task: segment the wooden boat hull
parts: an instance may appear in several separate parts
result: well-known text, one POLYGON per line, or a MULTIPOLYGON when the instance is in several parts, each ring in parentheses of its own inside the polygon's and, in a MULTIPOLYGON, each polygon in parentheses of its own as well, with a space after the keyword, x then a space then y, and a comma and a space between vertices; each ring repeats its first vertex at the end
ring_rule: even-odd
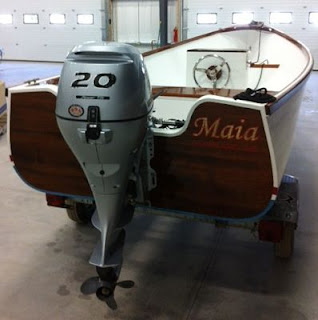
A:
MULTIPOLYGON (((276 70, 274 75, 283 74, 287 70, 288 80, 283 86, 276 77, 272 77, 276 88, 283 88, 276 92, 271 92, 277 99, 272 103, 260 103, 238 100, 233 100, 233 96, 243 90, 194 88, 189 86, 177 87, 165 87, 159 98, 155 100, 155 117, 185 119, 184 127, 176 130, 153 128, 154 138, 154 157, 150 163, 157 175, 157 187, 150 191, 145 203, 150 203, 152 207, 205 216, 225 220, 258 219, 268 211, 274 203, 284 172, 288 158, 305 82, 308 78, 313 63, 309 51, 294 40, 271 28, 252 26, 248 38, 258 43, 257 37, 262 31, 269 40, 272 35, 274 43, 283 39, 286 47, 290 46, 297 57, 301 57, 301 65, 294 68, 291 76, 289 67, 284 65, 284 57, 273 58, 274 63, 266 65, 268 70, 264 78, 264 82, 271 78, 271 71, 276 70)), ((55 108, 58 78, 48 81, 44 81, 35 86, 22 86, 10 89, 10 141, 12 157, 16 171, 25 182, 34 188, 48 193, 77 198, 83 197, 92 199, 91 191, 80 166, 64 141, 58 129, 55 118, 55 108)), ((156 73, 151 68, 159 70, 165 61, 173 67, 164 48, 145 55, 146 65, 148 60, 151 75, 156 73), (156 63, 156 55, 161 59, 163 63, 156 63)), ((239 30, 238 40, 240 44, 244 30, 250 27, 238 27, 214 32, 207 36, 216 36, 227 45, 234 43, 228 35, 239 30), (222 34, 226 34, 225 39, 221 39, 222 34)), ((189 39, 183 43, 170 46, 174 50, 178 50, 185 44, 186 52, 183 56, 197 54, 196 46, 189 39)), ((250 64, 249 70, 244 59, 243 69, 254 77, 260 65, 250 64)), ((229 55, 233 53, 241 61, 247 54, 246 50, 225 50, 229 55)), ((167 72, 152 77, 159 87, 167 72)), ((157 94, 163 89, 155 86, 152 93, 157 94)), ((240 72, 232 78, 239 84, 240 72)), ((202 46, 204 37, 195 38, 202 46)), ((266 54, 271 54, 273 50, 269 50, 266 54)), ((184 73, 176 69, 179 75, 184 73)))
POLYGON ((203 102, 195 109, 187 129, 182 135, 175 137, 155 137, 155 154, 166 156, 162 157, 155 157, 152 165, 158 176, 158 186, 151 193, 151 202, 154 206, 211 215, 223 218, 243 218, 255 216, 264 211, 270 202, 273 192, 273 176, 271 166, 271 159, 261 113, 257 110, 210 102, 203 102))
POLYGON ((56 96, 50 92, 38 92, 26 92, 10 95, 11 104, 10 117, 10 136, 11 154, 14 162, 15 168, 21 178, 28 184, 36 189, 50 193, 82 196, 91 197, 91 191, 83 172, 75 157, 65 142, 57 126, 55 115, 55 110, 56 96))
MULTIPOLYGON (((273 156, 271 152, 269 132, 264 126, 265 112, 254 108, 240 107, 217 102, 204 98, 198 102, 190 118, 185 132, 177 136, 154 136, 155 156, 151 163, 152 168, 156 171, 158 184, 156 188, 150 192, 149 199, 154 207, 213 216, 222 219, 242 219, 259 217, 269 209, 277 193, 278 182, 273 171, 273 156)), ((10 97, 11 102, 10 119, 10 141, 12 158, 17 172, 24 181, 35 189, 49 193, 63 195, 67 197, 92 197, 90 188, 80 166, 59 132, 55 118, 56 88, 49 84, 40 91, 35 86, 32 91, 22 92, 11 90, 10 97)))

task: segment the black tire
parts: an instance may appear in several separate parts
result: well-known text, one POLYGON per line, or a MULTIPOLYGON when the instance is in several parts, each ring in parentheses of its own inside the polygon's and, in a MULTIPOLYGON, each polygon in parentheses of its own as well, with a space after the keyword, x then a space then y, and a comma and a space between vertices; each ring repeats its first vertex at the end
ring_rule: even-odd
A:
POLYGON ((93 204, 87 204, 74 201, 74 200, 69 199, 67 200, 66 201, 67 209, 66 209, 68 217, 73 221, 82 224, 86 224, 90 223, 91 219, 92 216, 95 210, 95 205, 93 204))
POLYGON ((283 239, 278 243, 274 243, 274 248, 275 256, 281 258, 289 258, 292 256, 294 247, 294 235, 296 226, 294 223, 290 223, 286 222, 283 227, 283 239))

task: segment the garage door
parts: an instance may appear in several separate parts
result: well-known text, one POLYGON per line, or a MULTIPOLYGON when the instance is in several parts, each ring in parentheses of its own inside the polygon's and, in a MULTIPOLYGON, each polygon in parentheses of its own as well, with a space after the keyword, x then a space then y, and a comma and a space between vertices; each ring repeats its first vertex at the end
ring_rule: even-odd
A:
POLYGON ((101 40, 101 4, 100 0, 94 0, 86 1, 82 0, 74 1, 53 0, 49 6, 48 1, 24 1, 12 0, 5 3, 1 3, 0 14, 0 47, 4 52, 4 59, 29 60, 58 61, 63 61, 67 53, 73 46, 89 40, 101 40))

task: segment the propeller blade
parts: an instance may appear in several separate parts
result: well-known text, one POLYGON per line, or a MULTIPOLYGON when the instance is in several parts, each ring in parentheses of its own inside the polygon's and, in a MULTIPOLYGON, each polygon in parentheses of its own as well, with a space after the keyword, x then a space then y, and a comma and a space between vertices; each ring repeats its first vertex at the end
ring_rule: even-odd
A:
POLYGON ((80 290, 84 295, 95 294, 98 289, 101 285, 100 278, 98 277, 94 277, 87 279, 81 286, 80 290))
POLYGON ((134 281, 126 280, 124 281, 123 281, 116 283, 116 286, 118 286, 122 288, 128 288, 126 289, 134 287, 135 284, 134 281))
POLYGON ((113 309, 111 310, 116 310, 117 308, 118 307, 116 302, 114 298, 114 295, 113 294, 111 295, 105 299, 105 301, 109 308, 113 309))

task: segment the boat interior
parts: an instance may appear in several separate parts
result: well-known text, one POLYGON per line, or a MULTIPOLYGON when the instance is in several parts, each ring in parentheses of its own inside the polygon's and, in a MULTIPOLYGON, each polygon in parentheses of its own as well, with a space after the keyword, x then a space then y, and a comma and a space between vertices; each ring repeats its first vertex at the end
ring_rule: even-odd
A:
MULTIPOLYGON (((159 94, 167 96, 180 96, 197 98, 210 93, 218 96, 231 97, 247 88, 255 89, 265 87, 269 92, 279 93, 289 88, 303 75, 310 64, 308 52, 304 46, 286 35, 274 29, 262 26, 263 27, 235 27, 221 30, 200 36, 166 47, 144 53, 145 62, 154 94, 159 94)), ((58 83, 54 79, 51 83, 58 83)))
MULTIPOLYGON (((263 26, 250 26, 234 27, 220 30, 152 51, 144 53, 145 64, 147 68, 155 99, 153 114, 154 119, 177 119, 185 122, 184 128, 165 127, 164 131, 160 126, 154 130, 155 135, 167 135, 172 136, 179 135, 186 129, 195 108, 204 98, 212 102, 245 107, 249 105, 248 101, 241 102, 232 98, 248 88, 254 89, 266 88, 267 92, 278 99, 282 97, 298 84, 307 74, 312 62, 307 49, 301 44, 284 34, 274 29, 263 26)), ((58 84, 58 77, 44 82, 50 84, 58 84)), ((266 113, 270 115, 270 104, 266 104, 266 113)), ((264 104, 258 104, 254 104, 254 108, 261 108, 264 104)), ((57 88, 53 90, 57 93, 57 88)))
MULTIPOLYGON (((174 46, 166 50, 159 50, 145 54, 145 60, 152 85, 162 87, 191 87, 232 89, 241 91, 250 88, 254 89, 264 87, 270 91, 277 92, 281 91, 295 81, 304 71, 308 63, 308 55, 300 44, 275 30, 263 27, 250 30, 245 29, 239 30, 233 28, 219 32, 214 32, 208 35, 198 37, 174 46)), ((214 94, 224 95, 224 91, 220 92, 216 90, 214 94)))

